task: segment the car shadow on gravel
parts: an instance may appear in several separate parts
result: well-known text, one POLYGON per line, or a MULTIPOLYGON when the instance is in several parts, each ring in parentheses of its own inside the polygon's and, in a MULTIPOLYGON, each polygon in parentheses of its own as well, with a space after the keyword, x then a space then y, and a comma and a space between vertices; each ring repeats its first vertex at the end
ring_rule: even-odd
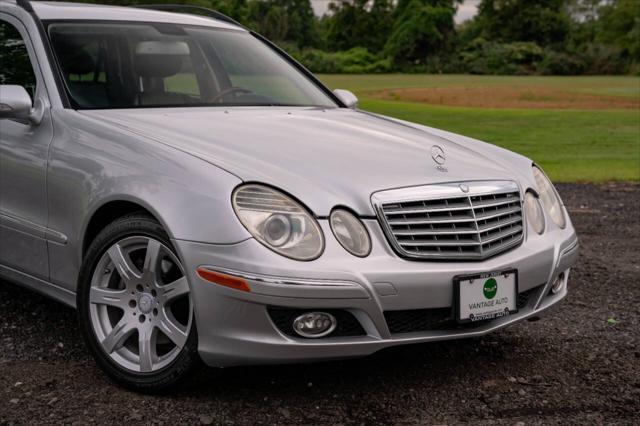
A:
POLYGON ((453 377, 474 375, 473 370, 482 369, 482 376, 490 377, 500 373, 501 363, 509 362, 512 367, 518 368, 516 360, 511 359, 511 355, 519 345, 532 344, 525 339, 499 332, 490 337, 474 338, 448 342, 436 342, 421 344, 414 344, 384 349, 368 357, 358 359, 320 362, 309 364, 295 364, 264 366, 238 367, 223 369, 212 369, 196 379, 184 392, 188 394, 199 394, 203 392, 210 392, 214 394, 236 392, 241 393, 259 391, 270 392, 270 388, 277 385, 281 390, 289 388, 297 393, 301 384, 308 388, 319 387, 325 389, 334 389, 337 394, 366 389, 371 393, 380 392, 388 392, 390 388, 403 387, 408 390, 414 386, 422 386, 424 381, 429 381, 435 388, 439 384, 447 386, 453 377))

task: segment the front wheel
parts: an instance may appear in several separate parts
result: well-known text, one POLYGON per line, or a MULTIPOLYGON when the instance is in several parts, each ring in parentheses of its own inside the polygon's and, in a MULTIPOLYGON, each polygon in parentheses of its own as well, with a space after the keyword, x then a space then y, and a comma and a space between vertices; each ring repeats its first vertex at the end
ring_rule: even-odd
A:
POLYGON ((96 238, 89 248, 81 273, 77 299, 80 326, 86 341, 98 364, 116 382, 138 391, 159 391, 175 385, 189 375, 200 362, 197 352, 197 335, 193 317, 193 308, 188 282, 183 267, 174 250, 167 235, 158 222, 144 215, 132 215, 120 219, 107 226, 96 238))

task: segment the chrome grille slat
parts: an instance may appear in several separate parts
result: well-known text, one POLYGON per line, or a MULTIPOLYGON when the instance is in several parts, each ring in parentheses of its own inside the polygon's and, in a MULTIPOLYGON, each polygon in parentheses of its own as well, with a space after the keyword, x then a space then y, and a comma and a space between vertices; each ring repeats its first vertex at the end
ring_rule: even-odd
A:
POLYGON ((476 221, 487 220, 506 215, 508 214, 517 213, 521 212, 521 207, 520 206, 516 207, 515 207, 505 210, 498 211, 494 213, 490 214, 488 214, 476 215, 476 221))
POLYGON ((431 224, 452 223, 475 222, 475 220, 472 216, 467 218, 453 219, 444 218, 440 219, 416 220, 399 220, 387 221, 391 225, 426 225, 431 224))
POLYGON ((514 234, 518 234, 522 232, 522 228, 521 226, 517 226, 517 227, 509 229, 506 231, 501 232, 500 234, 492 237, 488 239, 485 239, 481 241, 483 245, 495 242, 495 241, 503 239, 509 236, 514 234))
POLYGON ((479 231, 481 232, 485 232, 494 230, 501 227, 510 225, 516 223, 521 222, 522 220, 523 219, 519 216, 515 216, 517 217, 509 218, 507 219, 494 224, 490 224, 489 226, 479 227, 479 231))
POLYGON ((372 198, 386 234, 395 249, 402 255, 414 258, 439 259, 483 259, 503 252, 520 244, 524 237, 524 221, 520 191, 514 181, 486 181, 442 184, 386 191, 374 194, 372 198), (463 193, 461 187, 468 187, 468 193, 463 193))
POLYGON ((474 207, 477 208, 487 208, 501 206, 507 204, 511 204, 516 203, 520 200, 516 199, 510 198, 503 201, 486 203, 477 203, 479 204, 474 203, 474 207))
POLYGON ((474 235, 478 234, 476 230, 467 230, 463 229, 457 230, 439 230, 435 230, 421 231, 394 231, 394 234, 398 236, 426 236, 451 235, 465 235, 467 234, 474 235))
POLYGON ((432 213, 454 211, 463 211, 472 209, 470 205, 465 206, 460 206, 448 208, 448 207, 431 208, 409 209, 401 209, 388 211, 387 214, 392 215, 415 214, 424 213, 432 213))
POLYGON ((479 244, 478 242, 464 241, 437 241, 433 242, 400 242, 401 246, 412 247, 447 247, 470 246, 478 246, 479 244))

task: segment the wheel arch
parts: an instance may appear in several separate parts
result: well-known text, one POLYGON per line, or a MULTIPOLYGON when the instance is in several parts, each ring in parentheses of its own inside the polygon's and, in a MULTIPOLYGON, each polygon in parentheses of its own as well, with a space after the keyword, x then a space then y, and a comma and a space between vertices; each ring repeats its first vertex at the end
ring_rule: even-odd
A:
POLYGON ((114 221, 122 217, 135 213, 142 213, 147 215, 159 222, 171 239, 172 237, 171 231, 164 222, 158 212, 142 200, 130 197, 123 196, 119 197, 115 197, 105 200, 92 211, 87 220, 83 228, 81 249, 81 259, 84 259, 89 247, 101 230, 114 221))

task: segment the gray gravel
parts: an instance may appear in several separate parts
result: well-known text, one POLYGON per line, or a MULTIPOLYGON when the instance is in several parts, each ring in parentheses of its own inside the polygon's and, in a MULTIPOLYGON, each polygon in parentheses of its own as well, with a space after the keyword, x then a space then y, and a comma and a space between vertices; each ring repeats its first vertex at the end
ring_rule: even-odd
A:
POLYGON ((186 387, 166 396, 145 396, 125 391, 110 383, 96 367, 81 343, 73 310, 7 283, 0 283, 0 424, 45 423, 113 423, 136 422, 167 424, 184 423, 219 424, 300 423, 424 423, 453 424, 467 422, 497 424, 610 423, 637 424, 640 407, 640 185, 620 184, 558 186, 578 230, 582 247, 578 266, 572 271, 569 298, 540 321, 515 325, 486 337, 461 341, 424 344, 386 350, 365 359, 316 364, 205 370, 186 387))

